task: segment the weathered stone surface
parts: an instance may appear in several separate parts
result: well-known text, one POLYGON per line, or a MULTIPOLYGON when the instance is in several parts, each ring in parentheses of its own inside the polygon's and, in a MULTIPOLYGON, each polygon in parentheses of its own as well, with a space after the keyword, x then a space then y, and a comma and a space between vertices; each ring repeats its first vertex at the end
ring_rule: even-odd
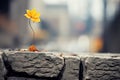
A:
POLYGON ((19 77, 8 77, 8 79, 6 80, 47 80, 45 79, 39 79, 31 78, 19 77))
POLYGON ((65 58, 65 65, 62 78, 61 80, 79 80, 79 70, 80 62, 80 58, 77 56, 67 56, 63 57, 65 58))
POLYGON ((61 70, 62 70, 64 63, 64 59, 61 57, 55 55, 51 53, 38 53, 24 52, 25 53, 21 52, 17 52, 13 54, 6 54, 7 56, 7 60, 6 60, 11 67, 13 71, 20 73, 27 73, 29 75, 40 77, 52 77, 50 78, 54 77, 57 77, 61 70))
POLYGON ((84 76, 84 80, 120 80, 120 59, 119 55, 104 55, 106 54, 102 55, 90 56, 89 57, 85 59, 85 63, 84 76))
MULTIPOLYGON (((79 54, 81 55, 69 54, 69 55, 53 53, 43 53, 29 52, 9 51, 5 51, 6 53, 7 54, 2 56, 4 56, 4 62, 6 63, 5 65, 8 70, 8 74, 6 75, 7 79, 8 80, 120 80, 120 54, 99 54, 91 55, 93 54, 87 55, 79 54)), ((5 70, 4 69, 3 70, 4 66, 1 56, 0 57, 0 80, 4 80, 4 78, 3 78, 5 70), (2 79, 1 77, 2 75, 2 79)))
POLYGON ((4 80, 4 77, 6 73, 6 71, 3 60, 1 55, 2 53, 1 51, 0 53, 0 80, 4 80))

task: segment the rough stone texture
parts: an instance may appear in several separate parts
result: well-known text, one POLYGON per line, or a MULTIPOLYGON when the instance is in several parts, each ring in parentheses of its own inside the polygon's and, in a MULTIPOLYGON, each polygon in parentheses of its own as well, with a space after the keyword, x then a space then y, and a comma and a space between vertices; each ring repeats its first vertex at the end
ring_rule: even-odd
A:
POLYGON ((17 52, 13 54, 6 54, 7 56, 6 63, 7 61, 13 71, 21 74, 26 73, 28 75, 30 75, 40 77, 51 77, 49 78, 57 77, 62 69, 64 64, 64 59, 61 57, 55 55, 51 53, 35 53, 27 52, 29 53, 25 52, 23 53, 21 52, 17 52))
POLYGON ((75 80, 79 80, 79 70, 80 62, 80 58, 77 56, 66 56, 64 57, 65 59, 65 65, 62 78, 61 80, 73 80, 74 79, 75 80))
POLYGON ((0 52, 0 80, 4 80, 4 77, 6 73, 6 70, 3 62, 2 55, 1 57, 2 52, 0 52))
POLYGON ((6 80, 47 80, 45 79, 39 79, 31 78, 19 77, 10 77, 6 80))
POLYGON ((2 58, 0 54, 0 80, 4 80, 5 71, 5 67, 6 67, 7 71, 6 78, 5 80, 120 80, 120 54, 97 54, 93 55, 91 54, 85 55, 79 54, 81 55, 71 54, 67 55, 65 54, 45 52, 30 52, 22 51, 24 52, 12 51, 4 51, 5 54, 1 55, 3 56, 2 58), (4 65, 5 63, 5 66, 4 65))
POLYGON ((119 55, 114 55, 116 56, 111 55, 107 55, 103 54, 105 55, 91 56, 89 56, 89 57, 85 59, 85 63, 84 76, 84 80, 120 80, 120 59, 119 55))

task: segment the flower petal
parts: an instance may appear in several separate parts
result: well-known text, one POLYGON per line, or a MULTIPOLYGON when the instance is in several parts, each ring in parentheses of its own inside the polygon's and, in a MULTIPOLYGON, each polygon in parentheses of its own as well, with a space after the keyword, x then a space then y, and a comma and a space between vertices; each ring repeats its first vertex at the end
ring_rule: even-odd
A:
POLYGON ((37 18, 41 17, 40 16, 40 13, 36 13, 34 17, 37 18))
POLYGON ((34 17, 35 16, 37 12, 36 9, 32 9, 31 12, 31 16, 34 17))
POLYGON ((31 12, 35 12, 36 14, 36 9, 34 7, 31 11, 31 12))
POLYGON ((28 14, 24 14, 25 17, 27 18, 31 18, 28 14))
POLYGON ((31 15, 31 11, 29 10, 27 10, 27 14, 30 16, 31 15))
POLYGON ((40 22, 40 19, 36 19, 36 22, 40 22))
POLYGON ((35 22, 40 22, 40 19, 39 18, 35 19, 31 18, 32 21, 35 22))
POLYGON ((35 10, 37 9, 33 9, 31 10, 26 10, 26 14, 24 16, 29 19, 30 19, 34 22, 40 22, 40 13, 35 10))

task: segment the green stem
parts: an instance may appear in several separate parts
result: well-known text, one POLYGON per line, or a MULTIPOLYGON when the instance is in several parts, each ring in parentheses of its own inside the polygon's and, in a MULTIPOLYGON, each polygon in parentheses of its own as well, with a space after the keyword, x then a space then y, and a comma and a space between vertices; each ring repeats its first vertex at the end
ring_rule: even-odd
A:
POLYGON ((29 24, 31 29, 33 33, 33 37, 32 42, 33 43, 35 39, 35 33, 33 27, 32 29, 31 21, 29 19, 29 24))

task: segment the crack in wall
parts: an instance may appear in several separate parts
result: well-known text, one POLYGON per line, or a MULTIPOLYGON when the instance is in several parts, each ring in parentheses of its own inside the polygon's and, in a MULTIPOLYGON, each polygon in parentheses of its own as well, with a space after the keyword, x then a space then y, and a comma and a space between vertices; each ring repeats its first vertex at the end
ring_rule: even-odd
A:
POLYGON ((83 74, 84 68, 83 63, 80 59, 79 71, 79 80, 83 80, 83 74))
POLYGON ((57 80, 61 80, 62 79, 65 68, 66 64, 65 63, 65 58, 63 56, 64 60, 64 64, 62 69, 58 75, 56 79, 57 80))

